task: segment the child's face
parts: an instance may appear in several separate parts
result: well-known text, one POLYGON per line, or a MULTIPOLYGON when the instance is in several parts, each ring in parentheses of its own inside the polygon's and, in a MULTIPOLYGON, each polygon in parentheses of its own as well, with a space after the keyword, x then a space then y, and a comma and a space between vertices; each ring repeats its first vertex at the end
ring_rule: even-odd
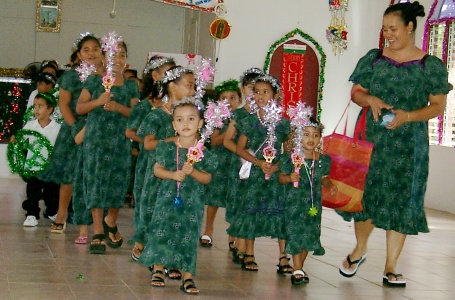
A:
POLYGON ((88 40, 83 43, 83 44, 79 53, 78 51, 78 58, 82 61, 86 61, 91 64, 97 66, 95 65, 100 65, 103 57, 102 56, 101 49, 98 43, 94 40, 88 40))
POLYGON ((48 106, 45 100, 46 99, 36 97, 34 100, 34 114, 37 120, 40 121, 48 121, 53 110, 53 108, 48 106))
POLYGON ((224 99, 228 100, 230 107, 229 106, 230 111, 236 110, 240 103, 240 98, 237 92, 235 91, 224 91, 226 92, 222 92, 219 97, 220 100, 224 100, 224 99))
POLYGON ((171 94, 170 96, 175 100, 180 100, 186 97, 190 97, 194 95, 195 93, 195 80, 194 75, 189 73, 186 73, 182 75, 182 77, 176 82, 171 82, 169 86, 171 94))
POLYGON ((192 106, 178 106, 174 109, 173 120, 173 127, 177 132, 179 136, 183 137, 187 137, 196 136, 198 130, 202 127, 204 121, 200 119, 199 112, 196 107, 192 106))
POLYGON ((127 54, 125 49, 123 46, 119 46, 119 50, 115 55, 113 61, 113 71, 118 74, 120 74, 126 66, 127 56, 127 54))
POLYGON ((257 82, 254 86, 254 94, 255 100, 258 106, 261 108, 265 107, 270 99, 274 99, 276 96, 270 84, 266 82, 257 82))
POLYGON ((321 135, 320 130, 316 128, 311 126, 306 126, 303 131, 302 146, 305 150, 314 150, 319 144, 321 139, 321 135))
POLYGON ((252 96, 254 93, 254 84, 251 82, 250 82, 246 85, 241 87, 241 92, 245 98, 252 96))
POLYGON ((53 85, 51 84, 47 84, 46 82, 42 81, 38 82, 37 83, 37 88, 38 92, 42 93, 46 93, 50 91, 53 87, 53 85))

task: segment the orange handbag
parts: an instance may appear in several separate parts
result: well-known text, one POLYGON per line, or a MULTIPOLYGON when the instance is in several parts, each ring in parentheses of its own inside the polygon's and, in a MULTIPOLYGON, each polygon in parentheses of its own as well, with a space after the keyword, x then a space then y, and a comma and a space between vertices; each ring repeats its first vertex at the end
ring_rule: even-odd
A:
POLYGON ((362 113, 356 125, 353 138, 346 136, 346 125, 343 135, 335 133, 336 129, 349 107, 349 103, 346 109, 332 134, 323 138, 323 153, 327 154, 331 157, 332 161, 329 177, 334 185, 338 188, 338 193, 332 197, 330 190, 322 187, 322 205, 326 207, 341 211, 350 212, 359 212, 363 210, 362 201, 366 179, 374 144, 366 141, 365 142, 366 122, 366 116, 369 108, 363 108, 362 113))

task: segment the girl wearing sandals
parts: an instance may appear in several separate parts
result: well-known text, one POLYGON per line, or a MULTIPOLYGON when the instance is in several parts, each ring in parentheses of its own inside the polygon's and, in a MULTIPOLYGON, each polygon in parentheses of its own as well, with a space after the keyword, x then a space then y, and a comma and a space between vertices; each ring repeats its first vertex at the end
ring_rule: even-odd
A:
POLYGON ((83 145, 84 158, 83 167, 84 172, 85 198, 92 215, 94 236, 89 248, 91 254, 104 254, 106 250, 105 239, 110 247, 117 248, 122 245, 123 239, 117 229, 116 225, 119 209, 124 205, 124 199, 129 183, 131 156, 131 141, 125 137, 127 119, 133 105, 138 102, 139 92, 137 82, 123 78, 122 72, 126 64, 127 50, 125 43, 121 41, 118 46, 118 50, 113 59, 113 71, 115 75, 115 80, 110 92, 106 92, 102 84, 102 77, 97 75, 90 75, 84 83, 84 87, 79 98, 76 109, 78 114, 88 114, 83 145), (104 218, 103 213, 104 208, 108 209, 108 214, 104 218))
MULTIPOLYGON (((228 126, 228 128, 225 133, 223 143, 224 147, 235 154, 237 149, 237 143, 239 135, 235 126, 238 121, 248 116, 251 110, 249 104, 248 98, 253 96, 254 80, 261 76, 265 75, 262 70, 255 68, 250 68, 243 73, 240 77, 240 89, 242 96, 242 102, 244 105, 240 108, 233 111, 228 126)), ((237 155, 232 155, 231 158, 227 185, 230 188, 227 190, 226 213, 226 220, 228 223, 232 223, 237 213, 240 202, 237 192, 240 181, 239 176, 239 169, 241 165, 241 161, 237 155)), ((237 264, 242 264, 246 248, 245 243, 245 239, 229 235, 229 249, 233 254, 233 261, 237 264)))
MULTIPOLYGON (((136 232, 133 238, 135 242, 135 246, 132 252, 132 259, 138 261, 149 238, 150 225, 157 197, 157 185, 159 182, 158 178, 154 175, 153 170, 155 163, 155 152, 158 142, 167 138, 175 136, 175 132, 172 125, 172 116, 171 111, 173 106, 184 98, 193 96, 195 92, 195 79, 192 71, 181 66, 174 66, 164 73, 161 83, 157 84, 152 91, 151 97, 163 100, 163 105, 149 113, 141 124, 137 133, 140 138, 144 140, 144 149, 149 153, 148 158, 146 171, 142 190, 140 198, 140 204, 141 208, 136 232)), ((181 272, 175 268, 171 268, 165 273, 172 279, 180 280, 182 276, 181 272)))
MULTIPOLYGON (((232 187, 228 184, 229 171, 231 168, 231 157, 235 155, 222 145, 229 124, 226 121, 221 129, 215 129, 210 138, 211 139, 212 151, 218 156, 218 163, 221 167, 215 170, 211 183, 207 188, 208 194, 206 198, 206 203, 207 207, 206 212, 206 227, 204 233, 199 240, 202 247, 211 247, 212 243, 213 227, 217 211, 219 207, 226 207, 228 187, 232 187)), ((238 81, 233 79, 232 79, 221 82, 218 86, 215 87, 215 96, 218 101, 228 100, 231 113, 240 105, 241 94, 238 81)), ((231 250, 234 246, 234 237, 229 236, 229 247, 231 250)))
POLYGON ((285 217, 286 239, 286 252, 292 254, 293 259, 294 269, 291 279, 292 285, 298 285, 309 282, 309 277, 302 267, 309 252, 320 249, 321 218, 322 206, 321 194, 322 192, 322 186, 329 189, 332 195, 337 194, 337 189, 327 176, 330 170, 331 160, 329 156, 321 154, 317 151, 321 140, 323 125, 313 118, 309 118, 309 125, 303 128, 301 144, 302 150, 305 158, 300 170, 300 175, 296 173, 290 154, 283 154, 280 164, 280 169, 279 182, 284 185, 285 204, 286 212, 285 217), (293 186, 295 182, 299 183, 297 187, 293 186))
MULTIPOLYGON (((254 90, 254 98, 258 108, 257 112, 237 122, 236 127, 240 134, 237 146, 237 155, 253 164, 249 178, 241 181, 238 188, 238 194, 241 200, 236 216, 227 231, 230 235, 245 239, 246 249, 242 265, 243 269, 249 271, 258 271, 258 266, 255 261, 254 252, 254 242, 256 237, 272 236, 279 239, 279 262, 276 269, 279 274, 292 274, 292 268, 288 263, 288 259, 285 253, 284 228, 284 208, 282 187, 278 182, 278 175, 280 155, 280 150, 270 165, 262 157, 263 150, 266 146, 267 130, 263 123, 263 118, 266 113, 265 107, 271 99, 278 100, 281 88, 277 79, 269 75, 265 75, 255 79, 254 90), (269 175, 270 179, 266 180, 264 175, 269 175)), ((276 139, 274 149, 281 149, 282 145, 289 133, 289 120, 283 120, 276 125, 275 133, 276 139)))
POLYGON ((203 125, 201 114, 196 105, 191 102, 184 100, 174 108, 172 125, 178 135, 165 141, 160 141, 156 148, 156 162, 154 168, 154 175, 160 179, 158 186, 158 193, 151 223, 151 234, 140 261, 147 265, 153 264, 153 270, 151 284, 156 287, 164 287, 164 265, 176 268, 180 268, 183 272, 183 280, 180 288, 184 293, 195 294, 199 292, 194 283, 193 277, 196 273, 196 266, 198 242, 198 237, 203 217, 205 185, 210 182, 212 172, 217 168, 217 161, 216 156, 210 153, 207 149, 203 149, 203 156, 202 160, 191 165, 187 161, 188 148, 195 146, 199 136, 198 131, 203 125))
MULTIPOLYGON (((157 92, 152 92, 158 90, 161 85, 161 81, 164 74, 167 70, 175 65, 174 61, 171 57, 153 56, 150 60, 145 70, 145 74, 144 78, 145 86, 141 94, 142 100, 132 108, 130 116, 128 120, 126 132, 126 137, 139 143, 139 153, 135 170, 133 194, 135 200, 133 226, 134 224, 135 234, 132 239, 134 241, 134 245, 131 256, 134 261, 138 260, 143 249, 144 239, 144 232, 141 227, 141 216, 143 207, 141 199, 141 193, 144 183, 150 151, 144 149, 144 140, 136 134, 144 120, 151 111, 162 108, 163 103, 161 98, 156 96, 157 92)), ((165 115, 162 120, 166 120, 165 115)))

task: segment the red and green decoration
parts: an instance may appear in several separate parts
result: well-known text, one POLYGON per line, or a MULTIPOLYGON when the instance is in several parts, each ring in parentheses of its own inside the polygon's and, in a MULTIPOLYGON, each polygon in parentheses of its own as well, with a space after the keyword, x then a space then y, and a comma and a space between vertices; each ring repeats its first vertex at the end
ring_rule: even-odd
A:
POLYGON ((8 143, 7 152, 7 161, 12 173, 17 174, 25 178, 29 178, 36 175, 47 167, 49 163, 49 157, 51 156, 53 149, 51 142, 43 135, 36 131, 31 130, 21 129, 15 134, 15 142, 8 143), (27 153, 32 153, 28 159, 27 157, 27 153))
POLYGON ((0 141, 7 140, 12 135, 22 128, 23 124, 22 120, 25 112, 29 95, 32 89, 30 82, 25 80, 16 79, 9 81, 11 80, 4 80, 0 79, 0 141))
POLYGON ((323 92, 325 72, 326 55, 321 46, 315 39, 297 28, 287 34, 277 41, 269 48, 264 64, 264 71, 281 79, 281 82, 285 99, 283 99, 283 103, 302 101, 314 108, 314 114, 319 120, 322 112, 321 103, 323 96, 323 92), (284 50, 284 44, 289 45, 295 44, 306 45, 306 51, 302 48, 298 48, 294 51, 290 50, 284 50), (283 76, 290 76, 296 80, 291 85, 283 80, 283 76), (290 99, 289 91, 297 91, 293 96, 297 96, 301 99, 290 99), (303 72, 294 78, 293 71, 303 72), (282 52, 283 56, 277 59, 274 55, 279 56, 282 52), (317 72, 319 76, 309 76, 317 72), (289 68, 283 71, 283 66, 289 68), (314 94, 310 89, 314 88, 314 94), (311 69, 313 73, 308 73, 311 69), (295 58, 295 62, 291 61, 295 58), (275 68, 275 72, 271 71, 275 68))

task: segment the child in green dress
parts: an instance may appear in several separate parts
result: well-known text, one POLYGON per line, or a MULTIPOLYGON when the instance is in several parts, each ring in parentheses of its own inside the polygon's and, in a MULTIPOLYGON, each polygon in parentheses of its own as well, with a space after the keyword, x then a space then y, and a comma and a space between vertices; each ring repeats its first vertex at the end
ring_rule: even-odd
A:
POLYGON ((217 167, 216 156, 212 154, 206 149, 202 149, 203 157, 201 161, 192 164, 187 161, 188 148, 196 146, 199 136, 198 131, 203 125, 203 120, 200 112, 195 104, 183 101, 174 108, 172 125, 178 136, 164 141, 160 141, 156 148, 156 162, 154 168, 155 177, 160 178, 157 197, 150 226, 150 234, 140 261, 147 266, 153 263, 153 270, 151 284, 156 287, 165 287, 164 266, 181 269, 183 273, 183 281, 180 289, 186 293, 195 294, 199 292, 194 283, 193 276, 196 272, 196 266, 198 238, 203 217, 205 186, 210 182, 212 173, 217 167))
POLYGON ((320 145, 323 126, 313 118, 309 118, 309 125, 304 127, 301 142, 304 159, 299 172, 296 171, 290 154, 284 153, 280 164, 280 169, 279 182, 284 185, 285 205, 286 212, 285 217, 286 247, 286 252, 292 254, 294 266, 294 270, 291 279, 292 285, 298 285, 309 282, 309 277, 303 269, 303 265, 309 251, 320 249, 321 218, 322 206, 321 196, 323 187, 330 189, 332 195, 337 194, 337 188, 332 183, 328 176, 330 170, 331 162, 330 156, 319 153, 317 149, 320 145), (297 182, 297 187, 293 184, 297 182))
MULTIPOLYGON (((206 214, 206 225, 204 233, 200 238, 200 243, 202 247, 211 247, 212 243, 213 227, 215 218, 219 207, 226 207, 228 187, 231 188, 231 186, 227 184, 233 153, 224 147, 223 143, 228 125, 227 120, 222 128, 214 130, 210 138, 213 152, 218 156, 218 164, 223 167, 217 169, 213 175, 212 181, 208 188, 208 196, 205 204, 207 205, 206 214)), ((231 112, 237 109, 241 101, 241 93, 239 87, 239 81, 232 79, 220 83, 215 89, 216 99, 221 101, 226 99, 229 103, 229 108, 231 112)), ((234 247, 234 237, 230 236, 229 237, 228 241, 230 249, 232 244, 234 247)))

